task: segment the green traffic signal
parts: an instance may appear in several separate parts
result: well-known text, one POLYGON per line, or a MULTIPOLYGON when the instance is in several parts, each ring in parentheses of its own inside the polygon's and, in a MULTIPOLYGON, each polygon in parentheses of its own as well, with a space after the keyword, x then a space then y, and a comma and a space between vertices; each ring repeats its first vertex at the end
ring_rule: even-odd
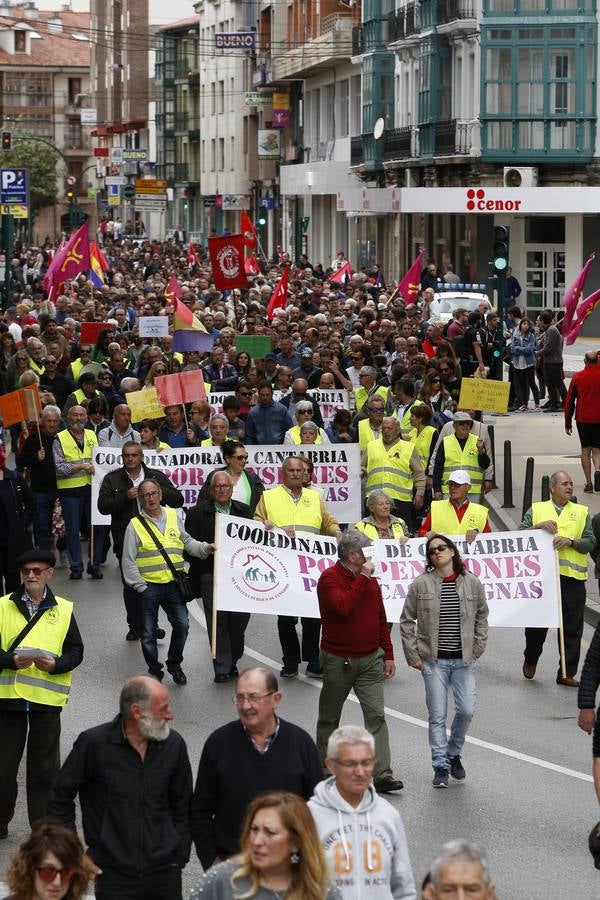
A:
POLYGON ((509 226, 497 225, 494 228, 493 261, 492 265, 495 272, 505 272, 508 266, 509 252, 509 226))

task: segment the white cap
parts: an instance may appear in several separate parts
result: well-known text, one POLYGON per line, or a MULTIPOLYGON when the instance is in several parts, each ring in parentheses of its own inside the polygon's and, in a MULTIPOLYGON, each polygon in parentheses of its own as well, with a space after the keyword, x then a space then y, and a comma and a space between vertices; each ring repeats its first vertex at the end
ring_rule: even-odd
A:
POLYGON ((468 472, 464 470, 456 470, 451 473, 448 479, 448 483, 453 483, 461 485, 471 485, 471 478, 468 472))

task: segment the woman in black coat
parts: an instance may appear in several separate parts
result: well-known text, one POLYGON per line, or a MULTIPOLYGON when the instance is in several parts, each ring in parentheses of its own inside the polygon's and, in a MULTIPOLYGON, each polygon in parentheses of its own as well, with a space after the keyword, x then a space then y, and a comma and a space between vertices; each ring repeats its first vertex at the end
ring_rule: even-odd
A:
MULTIPOLYGON (((245 469, 248 456, 243 443, 237 440, 227 440, 223 444, 221 449, 226 465, 220 469, 213 471, 226 471, 230 476, 234 485, 232 499, 237 500, 249 506, 253 515, 264 489, 264 485, 258 476, 254 473, 245 469)), ((198 496, 198 501, 210 499, 210 482, 214 472, 210 472, 198 496)))
POLYGON ((20 584, 20 574, 15 565, 15 560, 33 546, 30 533, 30 528, 36 512, 36 503, 35 498, 28 485, 20 474, 6 468, 6 459, 4 451, 0 446, 0 593, 5 594, 14 591, 20 584))

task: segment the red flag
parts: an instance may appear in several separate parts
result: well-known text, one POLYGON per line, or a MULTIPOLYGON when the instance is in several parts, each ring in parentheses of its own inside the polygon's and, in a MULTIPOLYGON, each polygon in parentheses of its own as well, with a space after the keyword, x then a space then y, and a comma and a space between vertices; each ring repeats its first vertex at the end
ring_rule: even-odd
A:
POLYGON ((260 274, 260 268, 254 255, 245 258, 245 271, 247 275, 255 275, 260 274))
POLYGON ((182 291, 175 275, 172 275, 169 280, 167 287, 165 289, 164 294, 167 300, 171 304, 173 304, 175 299, 179 300, 182 295, 182 291))
POLYGON ((202 372, 198 370, 156 377, 154 383, 159 403, 164 407, 175 405, 181 405, 185 403, 206 399, 206 394, 202 372))
POLYGON ((565 338, 566 344, 570 345, 574 343, 586 319, 594 310, 600 301, 600 289, 591 294, 580 302, 577 307, 575 313, 576 317, 576 322, 572 326, 565 338))
POLYGON ((205 385, 202 372, 199 370, 192 370, 179 373, 178 374, 181 389, 182 403, 190 403, 199 400, 206 400, 206 394, 205 385))
POLYGON ((242 234, 214 237, 208 238, 209 250, 213 273, 213 279, 215 286, 218 290, 230 290, 236 288, 245 288, 249 286, 244 267, 244 238, 242 234))
POLYGON ((44 287, 48 292, 52 285, 72 279, 82 272, 87 272, 90 268, 90 256, 88 226, 87 221, 76 230, 63 248, 57 251, 44 277, 44 287))
POLYGON ((285 307, 287 302, 288 280, 288 268, 286 267, 271 296, 269 302, 267 309, 267 318, 271 320, 276 309, 285 307))
POLYGON ((578 305, 584 301, 582 300, 584 287, 589 269, 594 259, 594 254, 592 254, 581 271, 565 293, 562 300, 562 304, 565 308, 565 314, 562 323, 562 333, 568 343, 574 342, 568 340, 576 311, 578 312, 578 305))
POLYGON ((80 344, 95 344, 101 331, 111 331, 112 329, 110 325, 106 322, 85 322, 81 324, 80 333, 80 344))
POLYGON ((331 283, 335 283, 344 284, 351 279, 353 272, 350 263, 346 262, 338 271, 328 276, 327 280, 331 283))
POLYGON ((418 299, 420 287, 420 280, 424 255, 424 249, 419 254, 406 274, 398 286, 398 291, 407 303, 416 303, 418 299))
POLYGON ((195 266, 199 266, 199 259, 196 251, 191 241, 188 247, 188 266, 190 269, 195 266))
POLYGON ((252 221, 245 210, 241 210, 240 227, 243 237, 243 242, 245 246, 251 249, 255 248, 257 244, 257 235, 255 227, 252 221))

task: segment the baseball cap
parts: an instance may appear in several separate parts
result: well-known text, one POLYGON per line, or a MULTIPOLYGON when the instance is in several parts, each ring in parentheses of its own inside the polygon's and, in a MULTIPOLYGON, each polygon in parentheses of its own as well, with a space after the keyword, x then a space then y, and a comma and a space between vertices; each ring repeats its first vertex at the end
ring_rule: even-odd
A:
POLYGON ((456 411, 453 416, 453 421, 458 422, 464 422, 468 421, 471 422, 473 421, 472 416, 468 413, 464 411, 456 411))
POLYGON ((470 476, 468 472, 464 470, 455 470, 449 475, 448 481, 456 484, 463 485, 471 485, 471 480, 470 476))

